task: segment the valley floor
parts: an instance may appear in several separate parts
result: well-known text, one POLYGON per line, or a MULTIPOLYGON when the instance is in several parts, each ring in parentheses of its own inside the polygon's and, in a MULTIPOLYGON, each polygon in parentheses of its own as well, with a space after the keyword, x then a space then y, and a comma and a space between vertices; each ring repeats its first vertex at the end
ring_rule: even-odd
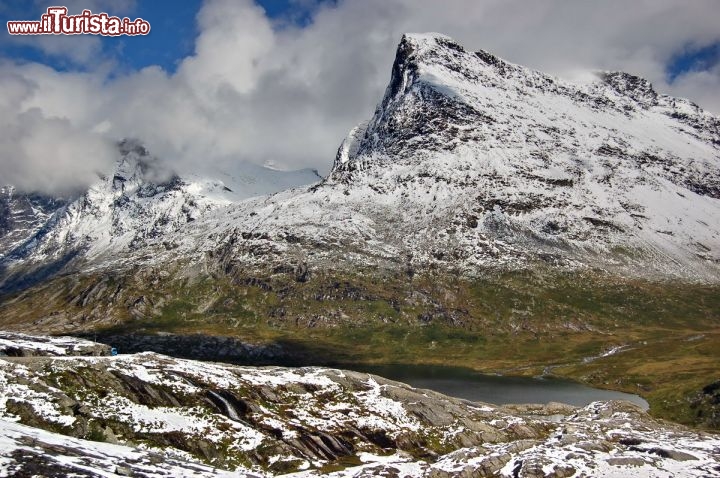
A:
POLYGON ((353 366, 387 364, 460 366, 487 373, 534 376, 547 374, 576 380, 598 388, 612 389, 640 395, 649 402, 651 415, 708 430, 720 430, 720 377, 717 366, 720 361, 720 289, 716 285, 622 279, 598 273, 514 272, 473 279, 460 279, 445 275, 383 275, 377 271, 327 272, 312 271, 307 280, 299 282, 294 274, 282 272, 188 277, 170 268, 164 278, 152 271, 91 276, 65 276, 0 301, 0 322, 5 328, 35 333, 78 334, 120 347, 123 352, 153 351, 185 358, 251 364, 353 366))

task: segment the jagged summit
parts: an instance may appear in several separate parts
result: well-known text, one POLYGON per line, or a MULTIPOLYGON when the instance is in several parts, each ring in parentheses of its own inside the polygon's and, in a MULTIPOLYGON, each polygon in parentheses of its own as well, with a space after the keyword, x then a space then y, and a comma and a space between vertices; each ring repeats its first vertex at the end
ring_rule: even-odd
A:
MULTIPOLYGON (((695 130, 692 134, 701 136, 716 146, 720 144, 720 120, 689 101, 657 94, 648 80, 623 72, 600 72, 598 82, 587 85, 576 85, 503 60, 485 51, 470 52, 445 35, 433 34, 405 34, 398 47, 388 88, 372 119, 354 128, 338 150, 333 172, 360 169, 369 161, 391 157, 395 159, 418 148, 412 140, 423 137, 425 149, 436 139, 434 148, 439 150, 482 138, 488 147, 492 147, 492 140, 470 132, 478 132, 482 123, 493 129, 516 122, 518 116, 525 116, 532 123, 524 126, 529 132, 540 127, 552 127, 558 115, 566 115, 565 106, 546 102, 551 97, 568 100, 574 108, 600 114, 595 116, 619 113, 627 117, 641 116, 638 111, 656 107, 657 112, 681 121, 695 130)), ((535 142, 546 140, 551 148, 553 139, 536 136, 535 142)))
POLYGON ((633 99, 640 105, 645 107, 656 106, 658 103, 658 94, 648 80, 628 73, 615 71, 606 71, 599 74, 600 78, 617 93, 633 99))
MULTIPOLYGON (((402 186, 388 184, 396 169, 396 181, 417 187, 420 209, 434 217, 441 210, 455 219, 437 222, 453 224, 453 245, 475 238, 479 243, 460 247, 466 251, 491 236, 493 247, 509 248, 510 243, 534 250, 536 255, 556 258, 587 254, 588 250, 597 251, 642 244, 642 261, 665 264, 662 269, 684 269, 675 261, 680 249, 691 263, 701 258, 701 269, 717 269, 719 237, 715 219, 720 195, 720 120, 689 101, 657 93, 649 81, 624 72, 601 72, 593 84, 574 84, 503 60, 485 51, 471 52, 444 35, 430 34, 405 34, 398 47, 389 85, 372 118, 353 129, 339 149, 328 183, 361 188, 364 183, 383 193, 402 186), (459 224, 479 224, 474 232, 457 234, 459 224), (442 189, 446 204, 434 200, 442 189), (429 204, 423 192, 429 189, 433 196, 429 204)), ((501 261, 520 252, 516 250, 496 254, 501 261)), ((417 206, 401 208, 411 217, 417 206)), ((691 266, 683 275, 692 275, 698 270, 691 266)), ((422 213, 411 220, 426 223, 422 213)), ((476 255, 469 262, 486 262, 476 255)))
MULTIPOLYGON (((408 33, 403 35, 397 49, 391 72, 391 78, 382 100, 378 106, 372 119, 353 128, 338 150, 332 172, 345 169, 352 169, 359 166, 351 161, 363 153, 368 154, 374 146, 378 146, 377 140, 388 133, 407 125, 394 123, 388 116, 397 108, 401 108, 406 95, 411 95, 415 89, 423 89, 424 96, 429 97, 447 94, 452 97, 452 91, 442 89, 442 79, 433 75, 432 66, 441 64, 450 71, 461 72, 465 69, 466 53, 465 49, 448 36, 437 33, 408 33), (440 91, 428 91, 429 88, 440 91)), ((485 51, 476 53, 484 63, 492 67, 502 67, 509 64, 485 51)), ((405 136, 427 134, 428 130, 408 129, 405 136)))
POLYGON ((130 194, 133 187, 149 187, 163 185, 167 187, 177 187, 181 181, 179 176, 171 170, 168 164, 153 156, 145 147, 139 139, 124 139, 117 144, 120 155, 112 175, 112 188, 124 194, 130 194))

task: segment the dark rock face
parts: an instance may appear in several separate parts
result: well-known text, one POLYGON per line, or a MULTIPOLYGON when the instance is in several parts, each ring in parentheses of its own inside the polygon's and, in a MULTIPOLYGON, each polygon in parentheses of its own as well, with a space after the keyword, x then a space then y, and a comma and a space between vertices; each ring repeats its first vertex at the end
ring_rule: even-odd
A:
POLYGON ((631 98, 641 105, 646 108, 657 105, 657 101, 658 95, 649 81, 643 78, 622 72, 605 72, 600 75, 603 80, 617 92, 631 98))
POLYGON ((395 97, 404 92, 403 90, 407 82, 412 82, 412 76, 417 72, 417 64, 413 62, 413 54, 415 50, 413 43, 404 35, 396 52, 396 56, 392 67, 392 71, 390 83, 387 89, 386 95, 381 106, 384 110, 395 97))
POLYGON ((700 423, 709 428, 716 428, 720 427, 720 379, 703 387, 692 400, 690 407, 695 413, 700 423))

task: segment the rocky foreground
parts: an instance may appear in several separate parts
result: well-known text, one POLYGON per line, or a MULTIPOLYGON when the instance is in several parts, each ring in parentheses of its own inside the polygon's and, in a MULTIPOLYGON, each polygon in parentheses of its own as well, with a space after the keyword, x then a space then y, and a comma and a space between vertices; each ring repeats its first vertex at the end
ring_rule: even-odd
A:
POLYGON ((294 476, 493 476, 522 477, 621 476, 720 476, 720 437, 655 420, 629 402, 597 402, 581 409, 561 404, 496 406, 460 400, 363 373, 320 368, 243 367, 176 359, 152 353, 96 357, 104 348, 83 340, 0 334, 0 435, 0 476, 271 476, 283 474, 294 476))

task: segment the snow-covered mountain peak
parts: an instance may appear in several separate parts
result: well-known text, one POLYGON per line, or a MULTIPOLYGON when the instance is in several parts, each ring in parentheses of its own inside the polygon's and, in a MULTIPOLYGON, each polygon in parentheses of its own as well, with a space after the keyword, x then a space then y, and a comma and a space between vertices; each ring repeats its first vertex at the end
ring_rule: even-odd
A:
POLYGON ((403 37, 398 47, 389 85, 371 120, 353 129, 340 148, 333 169, 334 173, 364 168, 368 163, 390 158, 394 161, 407 157, 423 158, 428 151, 450 151, 474 144, 486 149, 526 148, 528 153, 554 150, 559 140, 575 136, 574 144, 580 147, 591 144, 616 148, 633 143, 652 156, 656 150, 698 140, 712 158, 720 147, 720 120, 689 101, 658 94, 647 80, 623 72, 601 72, 599 81, 589 84, 574 84, 503 60, 485 51, 470 52, 446 36, 437 34, 410 34, 403 37), (624 131, 617 123, 617 116, 625 123, 647 123, 643 130, 624 131))
MULTIPOLYGON (((680 254, 713 269, 720 258, 720 231, 717 226, 720 192, 720 119, 687 100, 658 94, 647 80, 624 72, 601 72, 593 83, 574 84, 503 60, 485 51, 471 52, 441 34, 405 35, 399 45, 388 87, 371 120, 354 128, 340 147, 327 184, 350 187, 349 192, 366 187, 389 194, 412 183, 414 191, 401 194, 401 210, 414 225, 410 230, 430 234, 418 224, 440 223, 438 237, 443 237, 449 220, 452 243, 484 239, 493 236, 505 247, 509 243, 521 244, 520 249, 537 251, 555 243, 553 254, 586 254, 578 249, 621 248, 633 242, 645 251, 636 255, 676 257, 680 254), (473 224, 472 231, 458 235, 459 224, 473 224)), ((484 262, 478 255, 469 262, 484 262)))
POLYGON ((136 254, 144 254, 148 246, 160 247, 162 252, 175 251, 188 235, 182 229, 194 230, 196 221, 211 211, 229 207, 249 198, 315 182, 320 179, 316 170, 280 171, 246 162, 238 162, 232 172, 216 171, 177 174, 170 168, 171 162, 155 158, 138 140, 123 140, 117 144, 120 155, 113 170, 99 175, 98 180, 83 193, 67 203, 31 197, 14 198, 11 191, 0 198, 0 245, 6 246, 0 253, 0 290, 12 290, 44 279, 61 269, 82 268, 121 262, 133 265, 136 254))
POLYGON ((720 269, 720 119, 688 101, 657 93, 646 80, 626 73, 602 72, 596 82, 576 84, 505 61, 485 51, 472 52, 440 34, 407 34, 399 43, 387 89, 371 118, 354 128, 339 148, 331 173, 322 184, 255 198, 251 197, 315 181, 316 176, 291 175, 250 164, 239 174, 219 174, 221 181, 188 175, 155 182, 153 164, 140 146, 129 147, 114 176, 108 177, 49 221, 44 230, 27 244, 35 262, 43 262, 48 251, 83 250, 86 258, 124 256, 129 264, 139 256, 205 260, 210 257, 260 268, 277 261, 287 267, 288 257, 312 257, 317 264, 354 267, 359 263, 444 267, 475 273, 486 267, 520 268, 536 262, 567 266, 609 267, 628 273, 719 280, 720 269))
POLYGON ((170 183, 177 182, 178 178, 168 165, 150 154, 140 141, 125 139, 118 144, 120 155, 112 176, 111 186, 115 190, 126 194, 131 193, 133 189, 144 185, 170 183))
POLYGON ((101 174, 98 181, 92 185, 84 196, 85 202, 96 200, 102 201, 111 198, 117 201, 117 206, 121 206, 129 198, 134 196, 145 197, 150 197, 166 191, 180 189, 184 183, 182 179, 170 169, 166 163, 151 155, 138 140, 124 140, 118 143, 119 156, 114 168, 109 174, 101 174))
POLYGON ((140 143, 133 141, 122 141, 118 146, 121 155, 114 170, 110 174, 104 175, 83 194, 75 200, 56 210, 42 228, 27 238, 24 243, 9 251, 8 257, 14 261, 32 258, 36 262, 46 262, 65 261, 81 252, 87 259, 109 254, 120 249, 136 249, 143 246, 149 238, 156 238, 176 231, 183 225, 193 221, 201 214, 211 209, 229 204, 232 200, 207 193, 222 188, 222 184, 205 181, 190 181, 173 174, 159 161, 150 155, 140 143))

